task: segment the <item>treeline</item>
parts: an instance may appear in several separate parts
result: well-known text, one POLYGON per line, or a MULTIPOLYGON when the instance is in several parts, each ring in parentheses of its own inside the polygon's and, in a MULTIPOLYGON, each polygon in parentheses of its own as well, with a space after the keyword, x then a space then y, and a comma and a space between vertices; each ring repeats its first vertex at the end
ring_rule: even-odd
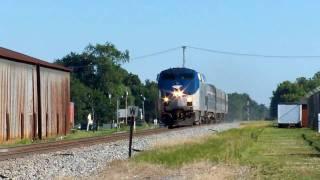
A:
POLYGON ((268 118, 269 112, 268 108, 264 105, 263 104, 259 104, 250 98, 251 97, 247 94, 231 93, 232 94, 228 94, 229 106, 229 111, 227 117, 228 121, 247 120, 263 120, 267 118, 268 118))
POLYGON ((75 119, 76 123, 86 122, 88 114, 94 112, 95 121, 99 123, 110 123, 114 120, 116 120, 116 112, 117 100, 119 100, 119 108, 125 108, 125 98, 127 94, 128 105, 135 105, 142 108, 143 97, 145 97, 145 114, 146 120, 156 118, 157 114, 156 110, 158 94, 157 86, 156 82, 146 80, 143 84, 137 75, 129 73, 120 65, 129 62, 129 51, 120 51, 112 43, 106 43, 104 44, 88 45, 81 54, 72 52, 64 57, 55 61, 55 63, 71 68, 73 70, 71 74, 71 98, 75 105, 75 119))
MULTIPOLYGON (((125 98, 128 92, 127 100, 129 105, 134 105, 141 107, 145 96, 145 117, 146 121, 152 120, 158 116, 157 107, 158 92, 157 83, 149 80, 142 82, 137 75, 128 72, 121 66, 125 63, 129 62, 129 51, 119 51, 112 43, 106 43, 104 44, 89 45, 80 53, 76 53, 72 52, 62 58, 55 61, 56 63, 72 69, 71 78, 71 99, 75 106, 75 119, 76 123, 86 122, 88 114, 94 112, 95 121, 101 125, 103 123, 110 123, 116 119, 116 115, 117 99, 119 102, 119 108, 125 108, 125 98)), ((250 119, 265 119, 268 113, 268 109, 263 105, 259 105, 246 94, 233 93, 229 95, 229 109, 228 120, 244 120, 248 119, 247 109, 249 108, 250 114, 250 119)))
POLYGON ((270 114, 272 118, 278 117, 277 116, 277 105, 280 103, 286 103, 299 102, 306 94, 314 89, 319 86, 320 86, 320 72, 317 72, 312 78, 298 77, 294 82, 286 81, 283 82, 278 85, 276 90, 274 92, 273 90, 273 95, 271 99, 270 110, 270 114))

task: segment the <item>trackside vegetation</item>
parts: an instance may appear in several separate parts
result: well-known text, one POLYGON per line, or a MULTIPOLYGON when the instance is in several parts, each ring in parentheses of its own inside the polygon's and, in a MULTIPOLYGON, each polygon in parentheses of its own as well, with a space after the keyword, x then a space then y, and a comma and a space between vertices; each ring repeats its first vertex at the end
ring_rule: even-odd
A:
POLYGON ((244 93, 242 94, 238 93, 234 92, 236 93, 232 93, 228 94, 228 109, 227 120, 234 121, 244 120, 251 119, 265 119, 269 118, 269 109, 263 104, 259 104, 251 98, 248 94, 244 93), (248 114, 248 109, 250 112, 250 114, 248 114))
POLYGON ((156 106, 158 95, 157 83, 153 81, 147 80, 143 82, 139 79, 138 75, 132 74, 122 67, 126 63, 128 63, 130 58, 128 50, 122 51, 116 48, 114 44, 108 42, 103 44, 88 45, 82 52, 78 53, 72 52, 54 62, 56 63, 72 69, 71 78, 71 99, 75 106, 75 120, 76 124, 81 123, 86 123, 88 114, 94 112, 94 117, 95 121, 98 125, 102 125, 104 123, 112 123, 112 120, 116 120, 116 114, 117 100, 119 104, 119 108, 125 108, 125 97, 128 92, 127 101, 128 105, 134 105, 141 107, 143 100, 142 96, 145 97, 145 116, 147 121, 151 119, 152 120, 157 117, 156 106))
POLYGON ((316 72, 313 77, 309 78, 302 77, 298 77, 295 81, 285 81, 281 82, 273 92, 273 96, 271 97, 270 110, 270 114, 272 118, 276 118, 277 116, 277 105, 280 103, 287 103, 298 102, 309 92, 320 86, 320 72, 316 72))
POLYGON ((241 128, 233 129, 213 135, 203 141, 185 144, 179 144, 175 146, 169 146, 144 152, 135 157, 134 161, 141 162, 145 162, 155 164, 160 164, 170 168, 177 168, 183 165, 189 164, 201 161, 210 161, 214 163, 250 167, 251 174, 248 178, 259 179, 269 178, 276 179, 320 179, 320 136, 315 132, 309 129, 280 129, 276 127, 270 122, 256 122, 243 124, 241 128))
MULTIPOLYGON (((72 69, 71 78, 71 99, 75 106, 75 124, 86 123, 88 114, 94 112, 95 116, 95 120, 100 126, 104 123, 110 123, 115 120, 117 101, 119 102, 119 108, 125 108, 125 100, 126 92, 128 92, 128 105, 135 105, 142 108, 142 103, 144 100, 145 109, 145 120, 148 121, 159 117, 157 110, 158 108, 158 91, 157 82, 150 80, 142 80, 135 74, 130 73, 124 68, 124 64, 129 63, 130 58, 128 50, 121 51, 112 43, 107 42, 103 44, 88 45, 81 53, 71 52, 63 57, 54 62, 72 69), (142 97, 145 96, 145 101, 142 97)), ((250 108, 250 118, 257 118, 264 119, 268 113, 268 108, 261 104, 260 105, 253 100, 246 94, 233 93, 229 95, 229 120, 242 120, 247 119, 247 108, 250 108), (249 101, 250 107, 246 106, 249 101)), ((159 72, 154 72, 154 80, 158 74, 162 69, 159 69, 159 72)))

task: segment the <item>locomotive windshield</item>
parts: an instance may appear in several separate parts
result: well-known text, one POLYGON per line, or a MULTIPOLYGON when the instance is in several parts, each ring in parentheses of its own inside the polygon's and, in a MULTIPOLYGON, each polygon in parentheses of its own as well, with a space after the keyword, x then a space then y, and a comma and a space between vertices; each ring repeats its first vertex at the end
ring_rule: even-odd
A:
POLYGON ((191 69, 183 68, 170 68, 172 69, 168 69, 161 72, 158 79, 158 85, 159 89, 163 92, 168 92, 170 95, 173 90, 173 86, 178 85, 180 85, 184 92, 184 94, 192 94, 196 92, 199 88, 200 84, 201 81, 198 79, 197 72, 191 69))
POLYGON ((175 80, 179 79, 186 80, 190 80, 194 79, 194 74, 192 73, 186 73, 178 74, 168 73, 165 73, 161 74, 160 78, 164 80, 175 80))
POLYGON ((194 74, 192 73, 184 73, 180 75, 180 78, 183 79, 192 80, 194 78, 194 74))
POLYGON ((164 73, 162 74, 161 75, 161 79, 168 80, 175 80, 175 74, 171 73, 164 73))

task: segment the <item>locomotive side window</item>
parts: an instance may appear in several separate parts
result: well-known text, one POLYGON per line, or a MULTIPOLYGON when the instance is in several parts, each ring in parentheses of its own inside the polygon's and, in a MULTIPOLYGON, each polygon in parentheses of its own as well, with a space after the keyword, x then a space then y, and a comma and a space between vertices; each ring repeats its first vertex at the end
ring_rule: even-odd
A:
POLYGON ((202 78, 200 73, 198 73, 198 77, 201 82, 202 82, 202 78))
POLYGON ((202 81, 205 82, 206 82, 206 78, 202 73, 202 81))

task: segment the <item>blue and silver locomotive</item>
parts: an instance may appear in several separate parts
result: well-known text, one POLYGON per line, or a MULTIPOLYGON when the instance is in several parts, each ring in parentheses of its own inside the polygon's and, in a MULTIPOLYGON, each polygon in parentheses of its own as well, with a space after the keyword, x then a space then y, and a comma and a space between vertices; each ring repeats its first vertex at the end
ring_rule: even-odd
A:
POLYGON ((228 111, 228 98, 226 93, 216 88, 212 85, 207 83, 204 75, 191 69, 185 68, 171 68, 161 72, 158 76, 159 102, 160 120, 166 125, 170 127, 177 125, 189 125, 207 123, 214 123, 223 120, 228 111))

